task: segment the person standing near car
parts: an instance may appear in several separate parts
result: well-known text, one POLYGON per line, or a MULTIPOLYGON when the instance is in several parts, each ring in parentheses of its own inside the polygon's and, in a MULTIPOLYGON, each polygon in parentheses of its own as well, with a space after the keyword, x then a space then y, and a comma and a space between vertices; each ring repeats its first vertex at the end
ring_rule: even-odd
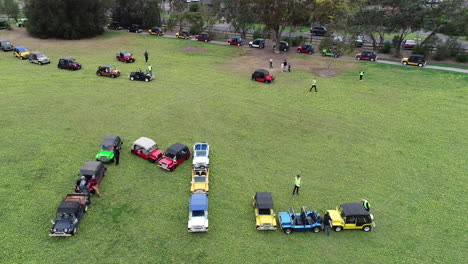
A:
POLYGON ((364 72, 362 69, 359 74, 360 78, 360 82, 361 81, 363 80, 364 72))
POLYGON ((148 67, 148 71, 150 75, 153 75, 151 63, 148 67))
POLYGON ((284 63, 281 63, 281 72, 284 72, 285 67, 284 63))
POLYGON ((288 64, 288 72, 291 72, 291 64, 288 64))
POLYGON ((365 210, 369 212, 371 207, 369 202, 367 200, 363 199, 361 199, 361 202, 365 210))
POLYGON ((98 181, 95 175, 92 175, 91 179, 88 181, 88 185, 87 185, 90 190, 94 190, 96 194, 100 197, 101 197, 101 194, 98 187, 99 182, 98 181))
POLYGON ((326 212, 323 219, 323 223, 325 231, 327 236, 330 236, 330 232, 332 223, 331 218, 329 214, 329 212, 326 212))
POLYGON ((317 92, 316 81, 314 78, 312 81, 312 85, 309 91, 310 92, 313 90, 311 89, 315 89, 315 92, 317 92))
POLYGON ((299 175, 297 175, 294 180, 294 185, 295 183, 293 191, 292 195, 293 193, 293 196, 295 192, 298 196, 299 194, 299 189, 301 185, 301 176, 299 175))
POLYGON ((119 165, 120 152, 119 147, 117 144, 115 144, 113 150, 115 162, 116 167, 118 165, 119 165))
POLYGON ((269 65, 270 69, 273 68, 273 60, 271 57, 269 60, 269 65))
POLYGON ((145 59, 145 63, 149 62, 148 61, 148 59, 149 55, 147 51, 145 51, 144 54, 145 59))
POLYGON ((90 189, 87 186, 88 181, 86 177, 84 176, 83 176, 77 181, 78 189, 82 192, 80 193, 88 194, 90 193, 90 189))

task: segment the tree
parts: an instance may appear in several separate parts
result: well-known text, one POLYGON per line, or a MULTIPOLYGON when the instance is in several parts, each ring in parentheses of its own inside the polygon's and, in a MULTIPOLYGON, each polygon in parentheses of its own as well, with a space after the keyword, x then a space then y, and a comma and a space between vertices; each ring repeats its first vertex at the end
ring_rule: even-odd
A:
POLYGON ((358 10, 354 16, 351 23, 357 32, 363 33, 371 38, 374 51, 381 49, 384 43, 386 30, 388 25, 387 18, 385 11, 380 0, 371 0, 369 1, 363 1, 359 3, 358 10))
POLYGON ((293 9, 294 1, 284 0, 256 0, 251 3, 255 10, 260 11, 258 14, 260 21, 265 25, 265 29, 273 31, 273 40, 275 43, 275 53, 279 53, 279 43, 281 39, 281 35, 284 29, 288 25, 289 13, 293 9))
POLYGON ((219 13, 218 14, 219 17, 224 17, 227 23, 230 23, 233 28, 234 28, 235 32, 239 32, 245 38, 246 33, 249 28, 251 28, 254 23, 258 22, 258 18, 252 4, 253 0, 219 0, 214 4, 217 6, 224 6, 224 8, 217 9, 219 13))
POLYGON ((108 0, 50 0, 46 1, 42 0, 29 0, 26 4, 25 9, 25 13, 28 20, 27 30, 32 36, 42 38, 51 38, 78 39, 91 37, 104 33, 103 27, 106 23, 106 14, 108 7, 108 0))
POLYGON ((14 0, 2 0, 4 1, 0 1, 0 11, 5 14, 7 15, 7 19, 8 21, 11 19, 15 19, 15 21, 18 21, 19 9, 18 2, 14 0))
POLYGON ((137 24, 148 28, 161 25, 160 12, 160 0, 134 0, 130 1, 126 0, 115 0, 115 1, 111 9, 112 19, 119 22, 124 26, 128 26, 132 24, 137 24))

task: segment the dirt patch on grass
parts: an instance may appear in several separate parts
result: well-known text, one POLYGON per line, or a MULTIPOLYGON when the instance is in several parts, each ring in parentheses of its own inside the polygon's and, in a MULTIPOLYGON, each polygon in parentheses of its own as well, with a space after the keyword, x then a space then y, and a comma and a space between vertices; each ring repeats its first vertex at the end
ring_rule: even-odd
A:
POLYGON ((185 53, 202 52, 206 51, 206 48, 202 47, 194 47, 190 46, 188 47, 184 47, 181 51, 185 53))

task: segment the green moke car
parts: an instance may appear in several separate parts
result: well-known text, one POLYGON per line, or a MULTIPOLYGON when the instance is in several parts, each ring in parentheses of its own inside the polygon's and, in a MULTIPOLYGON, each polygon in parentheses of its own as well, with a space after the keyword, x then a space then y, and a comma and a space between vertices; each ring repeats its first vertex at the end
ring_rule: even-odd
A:
POLYGON ((104 163, 110 163, 114 161, 114 149, 117 148, 120 150, 123 144, 123 142, 120 138, 119 136, 107 135, 109 136, 105 136, 101 144, 101 149, 99 153, 95 157, 97 161, 100 161, 104 163))
POLYGON ((338 51, 334 50, 327 49, 323 49, 322 52, 322 56, 329 56, 334 57, 336 58, 340 56, 340 53, 338 51))

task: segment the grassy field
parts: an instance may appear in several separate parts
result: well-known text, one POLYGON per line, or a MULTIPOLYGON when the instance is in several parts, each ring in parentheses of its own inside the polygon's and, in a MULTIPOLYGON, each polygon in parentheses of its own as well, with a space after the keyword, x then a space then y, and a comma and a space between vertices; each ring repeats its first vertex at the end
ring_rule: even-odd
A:
MULTIPOLYGON (((307 92, 313 72, 295 66, 292 73, 275 73, 277 80, 271 85, 251 82, 250 75, 253 69, 266 66, 243 62, 251 59, 245 49, 212 44, 115 32, 93 39, 80 41, 32 40, 17 31, 1 33, 1 37, 46 53, 54 63, 42 67, 14 58, 11 53, 0 53, 0 176, 0 263, 56 263, 78 259, 93 263, 309 263, 316 261, 327 263, 464 263, 467 238, 463 221, 466 193, 468 108, 467 104, 468 74, 352 61, 338 59, 335 68, 343 70, 334 78, 317 77, 319 93, 307 92), (321 212, 346 202, 357 202, 364 197, 372 203, 376 226, 372 232, 346 231, 326 237, 324 233, 304 233, 256 232, 251 197, 258 191, 272 191, 277 212, 304 205, 321 212), (209 204, 210 231, 205 234, 187 233, 188 206, 191 166, 187 161, 174 172, 168 173, 129 153, 130 144, 142 135, 153 138, 163 150, 177 141, 192 146, 195 142, 206 141, 212 147, 209 204), (51 219, 62 197, 72 191, 79 168, 96 154, 103 136, 115 134, 125 141, 120 166, 109 165, 108 174, 101 185, 102 198, 95 198, 75 237, 67 238, 48 238, 51 219), (128 81, 130 71, 146 67, 141 58, 146 49, 157 79, 149 83, 128 81), (83 64, 83 69, 75 72, 56 69, 57 59, 71 55, 83 64), (114 62, 124 75, 116 79, 95 76, 96 67, 114 62), (115 61, 115 52, 128 49, 137 56, 137 63, 126 64, 115 61), (291 196, 295 174, 304 176, 300 196, 291 196), (366 70, 365 81, 358 82, 358 69, 366 70)), ((317 56, 298 56, 291 52, 293 64, 316 65, 328 60, 317 56)))

